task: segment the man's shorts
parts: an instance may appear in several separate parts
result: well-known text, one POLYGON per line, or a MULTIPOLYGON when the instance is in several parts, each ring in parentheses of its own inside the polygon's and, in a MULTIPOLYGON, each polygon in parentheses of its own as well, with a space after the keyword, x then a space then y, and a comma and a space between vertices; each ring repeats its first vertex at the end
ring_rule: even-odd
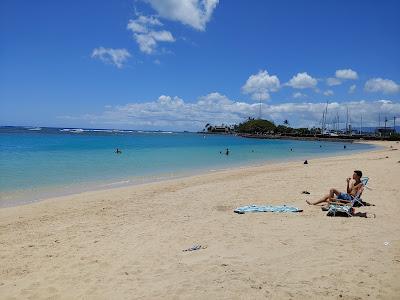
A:
POLYGON ((350 194, 344 193, 340 193, 337 197, 337 199, 348 201, 352 201, 353 199, 353 198, 350 194))

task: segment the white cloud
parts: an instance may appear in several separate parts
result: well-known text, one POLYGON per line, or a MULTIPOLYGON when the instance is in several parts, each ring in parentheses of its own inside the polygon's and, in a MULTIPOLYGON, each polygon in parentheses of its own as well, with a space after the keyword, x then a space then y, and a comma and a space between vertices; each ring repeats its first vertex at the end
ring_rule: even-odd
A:
POLYGON ((149 16, 139 15, 137 19, 133 20, 129 20, 129 22, 127 26, 127 28, 136 33, 144 33, 148 32, 148 26, 163 26, 163 25, 157 18, 153 16, 149 16))
POLYGON ((300 89, 311 88, 315 88, 317 84, 317 79, 314 78, 310 76, 307 72, 302 72, 304 73, 299 73, 291 78, 287 85, 292 87, 293 88, 300 89))
POLYGON ((327 90, 322 93, 326 96, 333 96, 334 94, 335 93, 331 90, 327 90))
POLYGON ((394 80, 378 78, 373 78, 368 80, 365 84, 364 89, 368 92, 381 92, 385 94, 396 93, 400 91, 400 85, 393 81, 394 80))
POLYGON ((348 92, 349 93, 351 94, 355 92, 356 88, 356 85, 354 84, 350 86, 348 92))
POLYGON ((124 63, 125 63, 128 58, 131 57, 130 53, 125 49, 116 49, 100 47, 99 48, 95 48, 92 52, 91 57, 99 59, 105 63, 114 65, 119 68, 122 68, 124 63))
MULTIPOLYGON (((203 128, 206 123, 211 122, 216 124, 240 122, 250 116, 254 116, 258 110, 259 105, 233 101, 221 94, 215 92, 198 98, 195 103, 187 102, 180 98, 163 95, 156 100, 142 103, 133 103, 116 106, 105 110, 102 114, 98 115, 87 114, 75 119, 82 119, 87 121, 96 126, 102 125, 107 127, 120 128, 134 127, 138 129, 163 129, 198 130, 203 128)), ((63 117, 66 119, 71 119, 71 117, 63 117)))
POLYGON ((132 31, 134 38, 138 44, 141 51, 147 54, 153 54, 157 46, 158 42, 174 42, 175 40, 171 32, 164 30, 155 30, 155 27, 159 27, 164 25, 154 16, 144 16, 140 15, 139 17, 133 20, 129 20, 127 27, 127 29, 132 31))
POLYGON ((162 95, 158 98, 157 102, 163 106, 164 106, 167 108, 173 108, 171 109, 182 107, 184 103, 184 101, 180 98, 176 96, 172 98, 172 97, 164 95, 162 95))
MULTIPOLYGON (((222 94, 215 92, 198 98, 195 102, 188 102, 178 97, 163 95, 153 101, 138 103, 131 103, 115 106, 107 106, 101 114, 86 114, 78 117, 68 116, 60 117, 65 120, 76 124, 77 120, 83 121, 92 127, 105 128, 184 130, 202 130, 206 123, 217 124, 233 124, 241 122, 249 117, 257 116, 259 107, 257 103, 249 103, 232 100, 222 94)), ((328 104, 328 121, 338 113, 341 121, 346 119, 346 106, 349 110, 351 119, 358 121, 361 114, 363 117, 363 125, 368 126, 376 126, 379 112, 383 115, 400 115, 400 103, 388 100, 368 101, 332 102, 328 104)), ((318 126, 325 108, 326 102, 313 103, 309 102, 295 103, 291 102, 273 105, 264 104, 262 108, 263 117, 278 123, 287 118, 293 126, 318 126)))
POLYGON ((342 84, 342 81, 337 78, 333 77, 330 77, 326 79, 326 82, 328 86, 334 86, 342 84))
POLYGON ((307 96, 307 95, 300 92, 296 92, 292 94, 292 97, 296 99, 301 98, 306 98, 307 96))
POLYGON ((358 79, 358 75, 357 72, 351 69, 342 69, 340 70, 336 70, 335 76, 337 77, 335 78, 343 79, 354 80, 358 79))
POLYGON ((204 31, 207 23, 210 21, 212 14, 214 10, 218 4, 219 0, 143 0, 151 5, 157 12, 160 17, 174 21, 178 21, 184 24, 192 27, 198 30, 204 31))
POLYGON ((270 76, 266 70, 262 70, 255 74, 250 76, 242 88, 242 92, 245 94, 251 94, 252 99, 261 101, 262 100, 266 100, 270 98, 270 92, 274 92, 278 90, 280 86, 279 78, 275 75, 270 76))

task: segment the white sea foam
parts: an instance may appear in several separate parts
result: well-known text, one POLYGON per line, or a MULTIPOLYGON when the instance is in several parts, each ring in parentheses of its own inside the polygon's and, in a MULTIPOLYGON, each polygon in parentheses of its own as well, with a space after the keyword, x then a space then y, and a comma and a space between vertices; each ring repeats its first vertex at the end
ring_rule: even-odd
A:
POLYGON ((92 132, 106 132, 110 133, 114 131, 111 130, 103 129, 88 129, 83 131, 92 132))
POLYGON ((102 185, 106 187, 107 186, 121 185, 125 184, 130 183, 130 180, 126 180, 122 181, 114 182, 108 184, 102 185))
POLYGON ((168 131, 142 131, 140 130, 135 132, 139 133, 152 134, 173 134, 176 132, 168 131))
POLYGON ((67 132, 77 133, 81 133, 85 131, 82 129, 60 129, 60 131, 67 132))

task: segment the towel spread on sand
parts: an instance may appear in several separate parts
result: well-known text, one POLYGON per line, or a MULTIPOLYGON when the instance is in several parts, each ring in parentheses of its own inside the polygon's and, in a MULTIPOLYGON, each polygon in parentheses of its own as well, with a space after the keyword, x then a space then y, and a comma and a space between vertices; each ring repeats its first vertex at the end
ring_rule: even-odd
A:
POLYGON ((234 212, 236 213, 243 214, 247 212, 301 212, 304 211, 298 208, 284 205, 282 206, 273 206, 267 205, 263 206, 257 205, 249 205, 247 206, 243 206, 235 209, 234 212))

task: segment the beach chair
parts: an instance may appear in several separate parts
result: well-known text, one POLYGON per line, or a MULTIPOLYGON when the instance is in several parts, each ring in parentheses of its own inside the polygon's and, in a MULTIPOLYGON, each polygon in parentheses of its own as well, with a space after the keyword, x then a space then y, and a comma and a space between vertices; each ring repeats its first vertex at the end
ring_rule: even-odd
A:
POLYGON ((327 214, 327 216, 334 216, 332 217, 339 216, 352 217, 354 210, 353 206, 352 206, 348 204, 338 203, 331 203, 329 206, 327 214))
POLYGON ((371 189, 371 188, 367 186, 369 179, 369 177, 361 177, 361 178, 360 180, 364 187, 368 188, 366 189, 371 189))
POLYGON ((350 217, 353 215, 354 211, 354 207, 359 206, 364 206, 364 205, 360 197, 361 197, 362 193, 364 189, 364 183, 363 185, 359 190, 354 198, 349 202, 345 202, 339 199, 334 199, 329 203, 327 216, 341 216, 350 217))
MULTIPOLYGON (((354 202, 354 205, 352 206, 357 207, 366 206, 366 202, 364 202, 361 198, 362 193, 364 189, 364 188, 371 189, 367 186, 369 179, 369 177, 362 177, 361 179, 362 187, 358 192, 354 198, 348 203, 353 202, 354 202)), ((335 198, 331 198, 330 201, 332 202, 336 202, 340 201, 341 202, 345 202, 345 200, 338 200, 335 198)), ((367 205, 369 205, 368 203, 367 205)))
POLYGON ((362 185, 361 189, 359 191, 353 199, 354 203, 355 204, 353 206, 357 207, 366 206, 365 204, 366 203, 362 201, 361 196, 364 189, 364 188, 368 188, 369 189, 369 187, 367 187, 368 181, 369 181, 369 177, 362 177, 360 181, 361 181, 362 185))

